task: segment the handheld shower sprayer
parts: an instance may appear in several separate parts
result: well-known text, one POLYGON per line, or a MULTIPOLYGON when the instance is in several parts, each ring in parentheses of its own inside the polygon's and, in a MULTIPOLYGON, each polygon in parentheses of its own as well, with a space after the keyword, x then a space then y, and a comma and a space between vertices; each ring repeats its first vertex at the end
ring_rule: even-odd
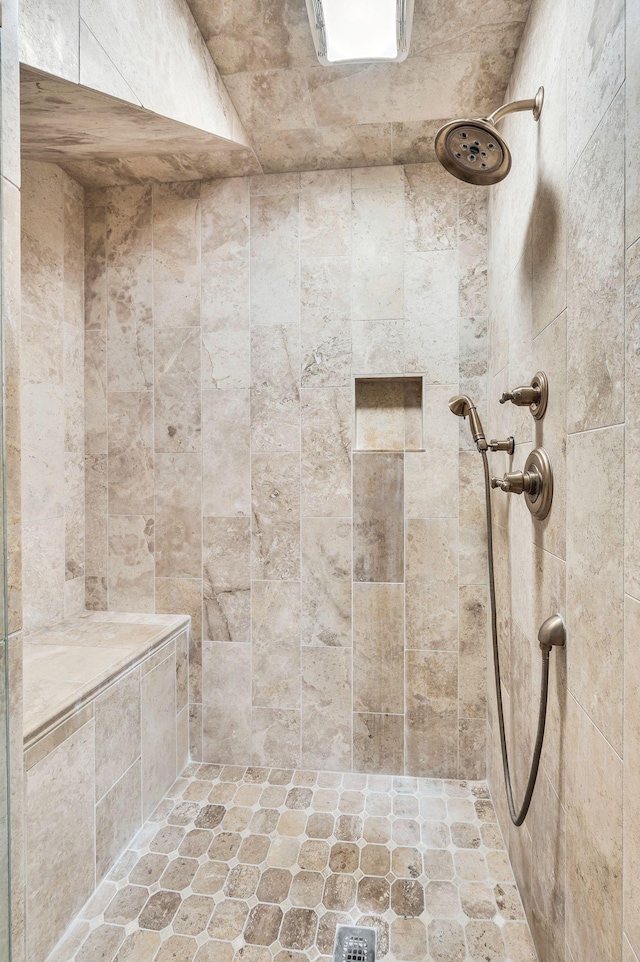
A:
POLYGON ((491 440, 487 443, 483 427, 475 405, 467 395, 452 397, 449 401, 449 408, 456 416, 464 418, 468 416, 473 439, 479 452, 483 452, 489 449, 493 451, 505 451, 513 455, 515 448, 515 441, 512 436, 504 441, 491 440))
MULTIPOLYGON (((453 396, 449 402, 449 408, 457 417, 469 417, 473 438, 482 457, 484 476, 491 627, 498 724, 505 786, 510 817, 515 826, 522 826, 529 810, 538 774, 546 723, 548 694, 550 653, 554 647, 563 647, 565 643, 565 628, 563 619, 559 614, 553 615, 544 622, 538 634, 542 657, 540 695, 536 738, 524 798, 520 807, 516 807, 509 762, 503 701, 498 633, 491 500, 491 487, 500 487, 507 492, 525 495, 529 509, 534 517, 541 519, 546 517, 550 508, 553 489, 551 469, 546 453, 541 449, 536 449, 529 455, 523 472, 510 472, 501 480, 490 477, 487 452, 501 450, 514 454, 515 443, 512 437, 505 441, 486 442, 481 422, 475 406, 469 396, 453 396)), ((503 396, 503 401, 515 399, 515 403, 528 404, 536 417, 532 404, 540 405, 541 393, 533 397, 528 388, 515 391, 508 396, 503 396)))
POLYGON ((469 397, 464 396, 455 396, 449 400, 449 408, 455 415, 464 418, 468 416, 473 439, 476 444, 479 451, 487 450, 487 444, 481 421, 475 406, 469 397))

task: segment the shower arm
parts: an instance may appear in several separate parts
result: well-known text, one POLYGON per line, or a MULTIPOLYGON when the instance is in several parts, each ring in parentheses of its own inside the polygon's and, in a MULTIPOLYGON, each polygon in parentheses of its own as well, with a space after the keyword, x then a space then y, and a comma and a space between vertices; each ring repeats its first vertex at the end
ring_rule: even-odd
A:
POLYGON ((544 94, 544 90, 540 86, 534 98, 518 100, 502 105, 485 119, 494 126, 505 116, 512 113, 532 110, 534 119, 538 121, 541 113, 544 94))

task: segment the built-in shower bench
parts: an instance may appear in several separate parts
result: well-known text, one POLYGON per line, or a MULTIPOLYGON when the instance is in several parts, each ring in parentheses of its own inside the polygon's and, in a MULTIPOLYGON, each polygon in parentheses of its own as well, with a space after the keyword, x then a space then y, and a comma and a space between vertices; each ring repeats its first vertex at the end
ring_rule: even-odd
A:
POLYGON ((182 615, 158 615, 111 612, 90 612, 24 638, 24 735, 26 792, 28 944, 30 962, 42 962, 172 784, 188 760, 188 657, 190 617, 182 615))

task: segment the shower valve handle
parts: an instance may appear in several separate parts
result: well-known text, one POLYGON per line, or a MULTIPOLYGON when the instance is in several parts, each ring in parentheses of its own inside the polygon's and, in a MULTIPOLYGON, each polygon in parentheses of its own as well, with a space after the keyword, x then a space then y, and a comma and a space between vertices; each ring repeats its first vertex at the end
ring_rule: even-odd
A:
POLYGON ((542 419, 547 409, 549 389, 547 375, 539 370, 534 376, 529 385, 518 386, 511 391, 504 392, 499 400, 500 404, 504 404, 509 401, 520 407, 529 407, 532 416, 537 420, 542 419))
POLYGON ((539 475, 534 471, 518 471, 506 473, 502 479, 492 477, 491 484, 491 488, 499 488, 507 493, 520 495, 526 493, 534 496, 537 494, 539 483, 539 475))
POLYGON ((500 399, 500 405, 510 401, 517 406, 528 406, 539 403, 541 393, 539 388, 528 386, 521 386, 516 388, 511 392, 507 392, 503 393, 500 399))

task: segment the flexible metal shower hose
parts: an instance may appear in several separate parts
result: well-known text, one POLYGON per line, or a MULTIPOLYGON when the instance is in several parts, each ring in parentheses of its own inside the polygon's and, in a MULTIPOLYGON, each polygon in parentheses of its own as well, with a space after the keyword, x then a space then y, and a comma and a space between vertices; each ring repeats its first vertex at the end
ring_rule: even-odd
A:
POLYGON ((491 616, 491 624, 497 706, 502 759, 505 784, 510 817, 515 826, 522 826, 528 813, 538 773, 546 723, 550 650, 542 647, 542 665, 540 698, 536 739, 531 766, 523 803, 519 811, 515 807, 506 739, 501 682, 501 677, 497 625, 495 582, 494 572, 490 475, 486 451, 481 451, 484 471, 487 529, 487 545, 491 616))

